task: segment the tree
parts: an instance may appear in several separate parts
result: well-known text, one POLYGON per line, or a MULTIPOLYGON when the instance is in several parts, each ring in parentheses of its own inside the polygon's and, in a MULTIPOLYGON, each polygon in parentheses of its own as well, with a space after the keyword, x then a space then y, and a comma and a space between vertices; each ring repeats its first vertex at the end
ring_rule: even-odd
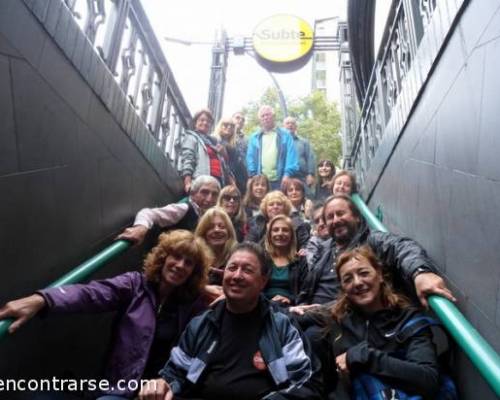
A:
MULTIPOLYGON (((299 135, 303 136, 309 140, 315 152, 318 161, 321 159, 328 159, 338 165, 341 157, 340 116, 335 102, 328 102, 324 93, 320 91, 315 91, 309 95, 298 99, 287 100, 289 110, 289 114, 297 119, 299 135)), ((246 116, 247 122, 247 131, 251 133, 259 127, 258 110, 262 105, 269 105, 274 108, 276 115, 276 121, 280 126, 283 119, 283 114, 280 106, 278 93, 275 88, 268 88, 264 93, 258 102, 250 102, 243 110, 246 116)))

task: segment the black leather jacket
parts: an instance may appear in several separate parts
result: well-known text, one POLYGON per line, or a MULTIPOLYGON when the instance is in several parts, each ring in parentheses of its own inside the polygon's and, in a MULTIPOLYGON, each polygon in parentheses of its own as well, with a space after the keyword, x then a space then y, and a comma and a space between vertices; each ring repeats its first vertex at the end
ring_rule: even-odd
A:
MULTIPOLYGON (((413 275, 419 270, 437 273, 438 269, 433 260, 429 257, 424 249, 415 241, 409 238, 390 233, 375 231, 370 231, 365 221, 362 217, 360 226, 357 232, 345 250, 351 249, 364 244, 368 244, 385 266, 390 269, 393 283, 396 288, 402 289, 405 293, 414 294, 414 288, 413 275)), ((298 304, 309 304, 313 297, 318 285, 320 277, 327 269, 331 269, 336 259, 340 253, 332 240, 330 248, 325 250, 317 263, 313 266, 309 266, 310 272, 302 291, 297 300, 298 304)), ((335 282, 335 292, 338 293, 339 287, 338 281, 335 282)))

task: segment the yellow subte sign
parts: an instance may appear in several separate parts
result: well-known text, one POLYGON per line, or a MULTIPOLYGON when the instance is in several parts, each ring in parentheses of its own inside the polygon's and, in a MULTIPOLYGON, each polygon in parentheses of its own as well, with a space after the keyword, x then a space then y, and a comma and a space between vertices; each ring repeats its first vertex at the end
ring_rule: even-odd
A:
POLYGON ((303 19, 291 15, 279 14, 267 18, 258 24, 253 32, 253 46, 256 53, 263 59, 273 63, 289 63, 300 59, 309 54, 312 49, 314 33, 312 27, 303 19))

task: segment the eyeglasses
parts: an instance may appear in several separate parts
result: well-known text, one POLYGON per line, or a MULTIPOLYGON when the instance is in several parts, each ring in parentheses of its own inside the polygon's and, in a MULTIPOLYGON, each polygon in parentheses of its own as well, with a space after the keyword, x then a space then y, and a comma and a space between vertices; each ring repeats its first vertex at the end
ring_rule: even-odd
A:
POLYGON ((226 194, 222 196, 222 200, 228 202, 232 201, 231 200, 235 202, 239 202, 240 201, 240 197, 238 196, 234 196, 226 194))
POLYGON ((232 123, 222 123, 222 126, 225 127, 233 127, 236 126, 232 123))

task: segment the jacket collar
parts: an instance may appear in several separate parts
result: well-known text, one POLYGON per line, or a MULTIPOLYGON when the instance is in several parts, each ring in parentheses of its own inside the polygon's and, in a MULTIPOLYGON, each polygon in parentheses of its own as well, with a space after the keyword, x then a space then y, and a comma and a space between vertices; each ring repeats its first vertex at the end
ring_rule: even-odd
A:
MULTIPOLYGON (((214 307, 212 312, 208 314, 207 318, 216 326, 220 327, 223 315, 226 309, 226 300, 220 300, 214 307)), ((261 294, 259 297, 258 305, 260 308, 260 318, 264 318, 268 317, 270 304, 268 300, 261 294)))

